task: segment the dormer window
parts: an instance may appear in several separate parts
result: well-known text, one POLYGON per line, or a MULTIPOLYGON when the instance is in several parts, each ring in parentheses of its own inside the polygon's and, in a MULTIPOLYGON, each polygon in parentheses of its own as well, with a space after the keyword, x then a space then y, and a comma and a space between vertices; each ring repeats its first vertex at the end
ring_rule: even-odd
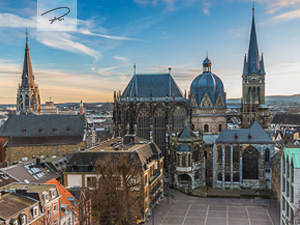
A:
POLYGON ((252 137, 251 133, 249 133, 248 138, 251 139, 252 139, 252 137))
POLYGON ((18 218, 19 218, 20 224, 21 225, 26 225, 26 216, 24 214, 20 214, 18 218))
POLYGON ((49 201, 49 197, 48 193, 44 193, 46 194, 43 194, 43 197, 46 203, 47 202, 49 201))
POLYGON ((236 138, 234 139, 238 139, 238 136, 236 132, 234 137, 236 138))
POLYGON ((38 216, 38 206, 34 206, 36 207, 33 207, 32 212, 33 210, 33 216, 34 218, 38 216))
POLYGON ((57 130, 57 128, 55 128, 54 127, 53 132, 56 132, 57 130))

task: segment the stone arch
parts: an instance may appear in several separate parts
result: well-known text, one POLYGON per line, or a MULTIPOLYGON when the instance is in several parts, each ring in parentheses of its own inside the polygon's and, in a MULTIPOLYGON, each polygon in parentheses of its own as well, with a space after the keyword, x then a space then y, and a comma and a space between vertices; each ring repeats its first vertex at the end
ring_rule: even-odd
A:
POLYGON ((254 146, 250 145, 243 151, 243 171, 242 176, 243 174, 243 179, 258 179, 258 174, 259 170, 258 165, 259 156, 259 152, 254 146))
POLYGON ((178 181, 182 184, 191 184, 192 179, 191 178, 188 174, 179 174, 178 177, 178 181))

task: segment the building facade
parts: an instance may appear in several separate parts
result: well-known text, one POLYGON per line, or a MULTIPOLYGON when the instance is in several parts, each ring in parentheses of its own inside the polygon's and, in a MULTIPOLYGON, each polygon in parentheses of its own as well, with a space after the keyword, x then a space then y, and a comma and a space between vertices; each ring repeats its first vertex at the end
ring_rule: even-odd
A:
POLYGON ((27 114, 40 114, 41 112, 41 108, 40 97, 38 87, 35 83, 35 75, 34 77, 31 61, 28 42, 28 35, 26 31, 26 42, 25 53, 23 69, 21 85, 20 83, 19 86, 17 94, 17 103, 16 114, 20 115, 27 114))
POLYGON ((189 109, 185 98, 170 73, 165 74, 135 74, 130 81, 122 94, 119 92, 114 94, 114 109, 113 113, 114 127, 114 137, 122 137, 127 134, 134 134, 143 139, 154 141, 162 151, 164 156, 167 157, 167 154, 171 133, 178 133, 184 128, 184 124, 188 122, 189 109))
POLYGON ((299 197, 300 189, 300 148, 284 148, 281 160, 281 212, 281 216, 280 225, 293 225, 300 224, 300 195, 299 197))
POLYGON ((139 176, 141 176, 141 180, 142 190, 144 190, 144 204, 141 210, 143 213, 140 220, 145 221, 150 214, 153 207, 160 202, 163 197, 164 190, 163 171, 163 158, 162 153, 155 143, 137 139, 135 141, 135 136, 130 135, 125 138, 130 137, 130 142, 123 141, 123 144, 121 138, 116 138, 105 141, 100 145, 89 149, 83 152, 77 152, 70 160, 67 165, 67 170, 64 174, 64 186, 67 188, 71 188, 75 186, 85 189, 93 190, 95 187, 96 180, 100 178, 96 168, 97 166, 97 160, 103 160, 105 161, 112 157, 124 156, 132 158, 139 171, 139 176))
POLYGON ((212 63, 207 57, 203 62, 203 73, 196 77, 193 81, 190 88, 189 105, 191 113, 191 124, 192 130, 197 131, 204 134, 219 134, 222 130, 226 128, 227 124, 226 109, 226 93, 224 92, 224 88, 223 83, 219 77, 211 72, 211 67, 212 63))
POLYGON ((274 143, 268 135, 259 124, 255 121, 250 128, 231 130, 225 129, 216 140, 216 144, 214 145, 213 156, 214 167, 213 182, 213 187, 218 188, 225 188, 238 189, 242 188, 261 189, 271 189, 272 175, 271 158, 274 154, 274 143))
POLYGON ((204 150, 203 149, 204 144, 201 136, 197 137, 187 125, 186 125, 179 135, 172 138, 171 145, 171 183, 176 189, 179 189, 189 194, 193 189, 206 185, 205 166, 204 150))

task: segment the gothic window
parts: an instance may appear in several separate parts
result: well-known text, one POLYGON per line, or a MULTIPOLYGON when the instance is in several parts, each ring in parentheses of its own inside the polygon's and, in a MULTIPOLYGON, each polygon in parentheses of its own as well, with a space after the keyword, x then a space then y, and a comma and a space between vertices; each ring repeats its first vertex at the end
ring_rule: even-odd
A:
POLYGON ((25 107, 28 107, 29 105, 29 96, 27 94, 25 97, 25 107))
POLYGON ((165 111, 162 106, 158 106, 160 107, 157 107, 154 113, 154 141, 162 151, 164 154, 165 157, 166 139, 166 128, 165 119, 166 115, 165 111))
POLYGON ((233 175, 233 182, 239 182, 240 180, 240 176, 239 172, 235 173, 233 175))
POLYGON ((122 117, 123 123, 123 132, 126 133, 127 119, 127 112, 125 108, 124 107, 122 111, 122 115, 123 119, 122 117))
POLYGON ((230 182, 231 180, 231 178, 230 173, 226 173, 225 176, 225 180, 226 182, 230 182))
POLYGON ((270 160, 270 151, 268 147, 265 151, 265 162, 269 162, 270 160))
POLYGON ((219 145, 217 147, 217 155, 218 163, 222 163, 222 147, 223 146, 219 145))
POLYGON ((137 124, 138 128, 138 136, 141 138, 149 140, 150 138, 150 132, 149 115, 150 115, 147 106, 144 105, 140 107, 138 114, 137 124))
POLYGON ((208 124, 205 124, 204 127, 204 132, 208 132, 209 131, 209 127, 208 124))
POLYGON ((257 87, 257 94, 259 101, 259 103, 261 103, 260 100, 260 87, 257 87))
POLYGON ((180 166, 185 167, 186 167, 186 158, 185 154, 182 154, 181 158, 182 156, 182 165, 180 166))
POLYGON ((222 181, 222 173, 220 171, 218 174, 218 180, 221 181, 222 181))
POLYGON ((239 164, 239 160, 240 162, 239 157, 240 159, 239 154, 239 147, 238 146, 234 146, 233 151, 233 163, 235 164, 239 164))
POLYGON ((181 131, 184 127, 184 110, 179 106, 177 106, 174 111, 173 116, 173 128, 175 133, 177 133, 181 131))
POLYGON ((229 145, 228 144, 225 148, 225 164, 228 165, 230 164, 230 161, 231 149, 229 145))
POLYGON ((253 87, 253 94, 256 90, 255 87, 253 87))
POLYGON ((258 164, 259 154, 258 150, 254 147, 252 146, 250 146, 246 148, 243 153, 243 179, 258 179, 258 164))
POLYGON ((219 124, 219 132, 222 132, 222 124, 219 124))

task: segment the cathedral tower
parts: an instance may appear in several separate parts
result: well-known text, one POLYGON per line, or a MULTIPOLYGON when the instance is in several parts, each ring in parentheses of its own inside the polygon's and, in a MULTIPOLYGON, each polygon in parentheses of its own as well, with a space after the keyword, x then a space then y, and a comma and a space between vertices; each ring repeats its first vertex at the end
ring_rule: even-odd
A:
POLYGON ((268 111, 267 107, 265 104, 265 74, 266 76, 264 65, 263 55, 259 56, 258 46, 256 32, 254 14, 254 7, 253 9, 252 24, 251 28, 249 48, 248 51, 248 55, 245 55, 243 73, 242 77, 243 83, 242 108, 242 127, 249 127, 255 120, 259 122, 262 127, 266 126, 268 111))
POLYGON ((17 115, 24 114, 40 114, 41 110, 40 98, 39 93, 38 87, 35 83, 34 81, 35 77, 34 78, 32 67, 29 49, 28 42, 28 34, 26 30, 26 42, 25 53, 23 69, 22 77, 22 81, 21 86, 19 83, 19 86, 17 96, 17 106, 16 111, 17 115))

